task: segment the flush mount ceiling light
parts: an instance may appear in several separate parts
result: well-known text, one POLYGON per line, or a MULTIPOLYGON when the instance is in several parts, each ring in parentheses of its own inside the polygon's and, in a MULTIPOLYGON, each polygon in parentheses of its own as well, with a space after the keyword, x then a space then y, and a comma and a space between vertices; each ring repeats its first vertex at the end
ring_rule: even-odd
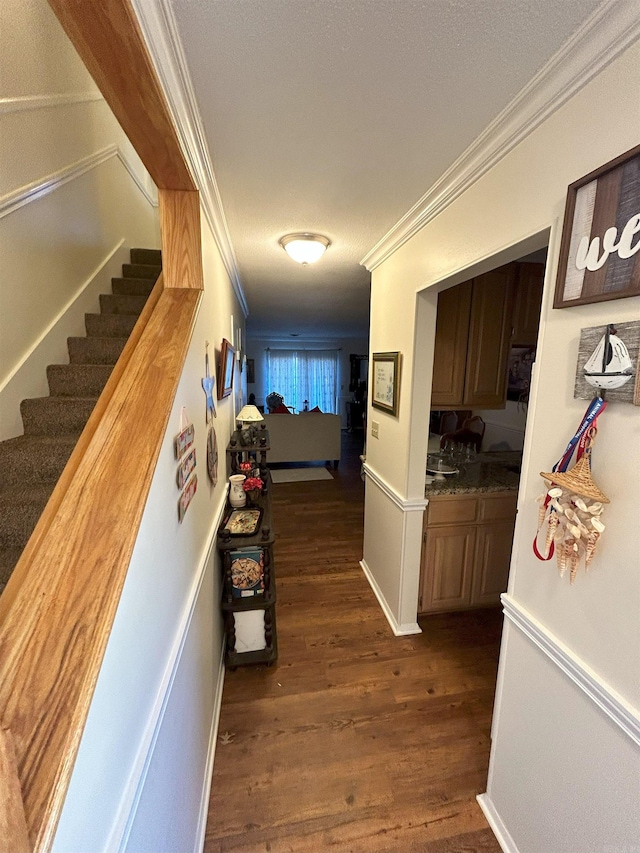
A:
POLYGON ((324 253, 330 244, 330 241, 325 236, 309 233, 296 233, 286 235, 280 239, 279 243, 293 260, 303 265, 307 265, 316 262, 324 253))

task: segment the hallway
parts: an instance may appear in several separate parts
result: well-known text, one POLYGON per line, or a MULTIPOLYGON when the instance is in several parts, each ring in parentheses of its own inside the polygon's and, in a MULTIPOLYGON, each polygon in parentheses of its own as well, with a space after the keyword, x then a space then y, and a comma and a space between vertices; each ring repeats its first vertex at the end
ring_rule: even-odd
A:
POLYGON ((358 461, 362 438, 343 432, 343 457, 332 481, 275 485, 272 491, 277 535, 275 554, 279 659, 274 667, 241 668, 226 674, 204 853, 228 851, 298 851, 302 853, 390 851, 394 853, 457 853, 500 850, 474 798, 485 790, 489 750, 489 736, 502 617, 497 609, 439 616, 421 621, 422 635, 395 638, 361 570, 364 486, 358 461))

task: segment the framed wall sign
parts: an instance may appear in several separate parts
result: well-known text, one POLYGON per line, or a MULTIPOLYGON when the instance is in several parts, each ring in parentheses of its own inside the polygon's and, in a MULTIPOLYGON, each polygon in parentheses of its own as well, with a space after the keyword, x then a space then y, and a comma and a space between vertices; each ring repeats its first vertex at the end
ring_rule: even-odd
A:
POLYGON ((217 392, 218 399, 221 399, 231 394, 233 386, 234 369, 235 361, 235 350, 229 341, 223 338, 221 348, 220 359, 218 367, 217 392))
POLYGON ((400 352, 387 352, 385 353, 373 353, 372 384, 372 403, 373 407, 397 416, 399 401, 400 375, 400 352))
POLYGON ((640 295, 640 145, 570 185, 568 189, 557 280, 553 308, 562 308, 631 296, 640 295))

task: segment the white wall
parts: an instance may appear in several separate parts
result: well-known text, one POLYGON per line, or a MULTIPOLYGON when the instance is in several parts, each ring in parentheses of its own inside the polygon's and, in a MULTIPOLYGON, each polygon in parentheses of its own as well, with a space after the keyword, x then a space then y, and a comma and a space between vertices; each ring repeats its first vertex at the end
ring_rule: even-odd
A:
POLYGON ((0 56, 0 254, 2 261, 0 284, 0 440, 22 433, 19 405, 21 398, 48 394, 45 371, 48 363, 67 363, 66 337, 84 334, 84 312, 98 312, 98 293, 111 291, 110 277, 119 275, 130 246, 154 247, 159 245, 155 191, 146 172, 45 0, 4 0, 0 5, 0 24, 3 46, 0 56))
MULTIPOLYGON (((601 786, 614 786, 619 792, 638 791, 637 747, 621 725, 611 737, 611 717, 594 704, 593 695, 603 695, 618 722, 629 717, 634 732, 640 706, 640 600, 638 498, 640 475, 640 413, 637 408, 612 404, 603 417, 593 457, 594 477, 611 501, 604 518, 607 527, 600 550, 588 574, 582 571, 572 588, 567 577, 560 579, 553 563, 538 563, 531 550, 537 515, 536 497, 544 488, 539 472, 554 464, 579 423, 586 405, 572 396, 580 328, 639 318, 640 297, 553 311, 551 306, 567 185, 639 143, 640 135, 640 45, 636 43, 594 78, 373 272, 371 350, 404 350, 403 377, 431 376, 432 344, 420 336, 432 329, 435 307, 428 294, 445 280, 452 284, 544 246, 550 238, 541 331, 527 427, 509 594, 552 647, 560 649, 582 680, 598 685, 591 693, 567 687, 564 671, 553 657, 545 656, 537 663, 547 674, 531 680, 527 655, 515 654, 510 643, 503 646, 487 804, 502 821, 511 849, 536 853, 547 850, 601 851, 604 837, 614 852, 633 848, 640 834, 638 811, 630 815, 625 792, 619 799, 597 796, 601 786), (535 708, 536 729, 528 746, 529 726, 515 724, 519 711, 535 708), (566 738, 542 735, 547 731, 575 727, 566 738), (585 801, 591 804, 591 818, 585 821, 585 801), (593 753, 593 762, 576 759, 593 753), (544 696, 534 689, 543 682, 544 696)), ((424 470, 428 411, 423 402, 424 385, 402 392, 399 419, 380 418, 380 440, 368 440, 368 461, 379 478, 391 484, 402 500, 416 498, 418 486, 411 473, 424 470)), ((389 541, 397 541, 397 514, 367 497, 364 550, 367 569, 380 587, 398 586, 389 604, 401 603, 403 590, 416 588, 415 563, 407 557, 420 552, 420 538, 408 531, 394 555, 379 554, 368 532, 387 526, 389 541)), ((398 622, 407 621, 407 613, 395 612, 398 622)), ((378 487, 370 477, 366 493, 378 487)))
POLYGON ((264 339, 254 337, 247 340, 247 356, 255 360, 255 384, 247 386, 247 393, 255 393, 257 402, 263 406, 267 395, 276 389, 266 387, 266 356, 265 352, 268 347, 276 349, 335 349, 339 351, 337 413, 341 415, 343 428, 347 428, 346 407, 346 401, 352 399, 352 395, 349 391, 350 373, 350 354, 364 355, 368 353, 368 340, 359 338, 349 339, 318 339, 308 340, 278 339, 274 338, 264 339))
POLYGON ((491 450, 494 445, 499 445, 501 450, 503 444, 508 445, 510 450, 518 451, 523 449, 525 430, 528 411, 528 405, 508 400, 504 409, 482 410, 474 410, 472 415, 479 415, 485 422, 485 432, 481 449, 485 452, 491 450))
POLYGON ((210 341, 211 371, 215 369, 213 343, 231 337, 230 317, 243 318, 211 234, 203 216, 204 295, 147 502, 129 570, 90 711, 54 845, 55 851, 156 851, 181 853, 201 848, 222 684, 222 621, 220 613, 220 566, 214 540, 226 497, 226 448, 233 424, 233 396, 218 402, 215 423, 219 453, 219 481, 213 488, 206 471, 205 397, 200 383, 205 370, 205 340, 210 341), (195 427, 198 489, 182 524, 178 523, 176 475, 173 440, 180 427, 180 412, 183 405, 195 427))

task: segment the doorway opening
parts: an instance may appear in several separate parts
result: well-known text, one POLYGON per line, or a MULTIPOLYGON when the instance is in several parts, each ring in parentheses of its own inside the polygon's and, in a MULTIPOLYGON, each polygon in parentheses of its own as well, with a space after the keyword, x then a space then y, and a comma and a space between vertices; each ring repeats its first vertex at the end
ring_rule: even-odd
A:
POLYGON ((546 270, 548 231, 534 239, 539 245, 521 244, 441 284, 433 294, 425 292, 430 322, 417 324, 423 335, 429 326, 434 346, 424 362, 431 365, 432 380, 429 398, 429 427, 425 495, 428 501, 424 516, 417 609, 420 626, 426 631, 432 615, 477 610, 478 614, 500 607, 500 596, 507 588, 532 374, 534 368, 546 270))

